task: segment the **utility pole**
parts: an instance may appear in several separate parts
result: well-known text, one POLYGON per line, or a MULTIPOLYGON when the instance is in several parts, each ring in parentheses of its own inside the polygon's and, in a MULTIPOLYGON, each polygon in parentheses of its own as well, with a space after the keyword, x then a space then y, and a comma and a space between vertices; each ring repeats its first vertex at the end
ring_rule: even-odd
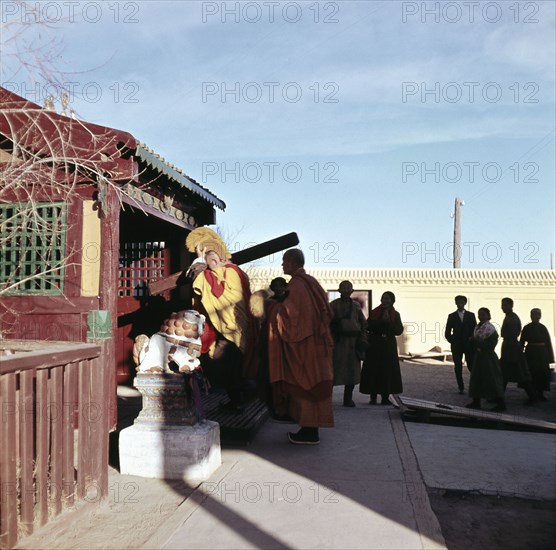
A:
POLYGON ((452 216, 454 219, 454 227, 453 250, 453 268, 461 268, 461 256, 462 252, 461 243, 460 211, 460 207, 464 205, 464 201, 456 197, 455 202, 454 213, 452 216))

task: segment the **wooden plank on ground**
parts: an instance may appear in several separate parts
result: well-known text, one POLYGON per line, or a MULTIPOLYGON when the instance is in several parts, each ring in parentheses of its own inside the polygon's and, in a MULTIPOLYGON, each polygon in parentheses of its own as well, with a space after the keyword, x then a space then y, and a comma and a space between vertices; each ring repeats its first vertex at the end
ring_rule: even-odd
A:
POLYGON ((414 354, 410 354, 404 355, 400 353, 399 358, 404 360, 425 359, 432 359, 445 360, 446 356, 450 354, 450 352, 423 352, 425 353, 414 354))
POLYGON ((427 412, 433 414, 445 415, 463 418, 501 423, 518 426, 527 429, 556 432, 556 423, 546 421, 527 418, 520 416, 503 413, 493 412, 486 410, 471 409, 464 407, 434 402, 403 396, 399 395, 399 399, 403 405, 409 409, 427 412))
POLYGON ((400 409, 401 412, 406 412, 407 408, 402 402, 399 394, 394 394, 390 395, 389 400, 396 408, 400 409))

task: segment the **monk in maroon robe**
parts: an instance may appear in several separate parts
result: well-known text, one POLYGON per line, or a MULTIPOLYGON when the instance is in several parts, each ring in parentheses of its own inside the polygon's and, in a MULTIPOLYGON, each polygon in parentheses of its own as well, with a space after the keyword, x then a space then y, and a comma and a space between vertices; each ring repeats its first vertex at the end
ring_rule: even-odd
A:
POLYGON ((304 269, 304 256, 300 249, 289 249, 283 256, 283 272, 292 277, 288 284, 288 295, 282 302, 274 305, 269 314, 269 375, 271 384, 278 387, 284 398, 281 405, 282 409, 278 411, 278 403, 275 404, 276 412, 291 416, 302 428, 296 433, 288 433, 289 442, 296 444, 316 444, 320 443, 318 427, 333 427, 332 391, 333 387, 333 371, 332 362, 333 342, 330 330, 332 312, 325 292, 315 278, 307 274, 304 269))

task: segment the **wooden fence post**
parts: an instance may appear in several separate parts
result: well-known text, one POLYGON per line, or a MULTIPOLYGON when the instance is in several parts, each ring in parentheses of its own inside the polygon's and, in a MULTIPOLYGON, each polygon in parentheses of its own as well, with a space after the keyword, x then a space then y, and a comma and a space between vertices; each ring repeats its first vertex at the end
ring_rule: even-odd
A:
POLYGON ((88 328, 87 337, 88 342, 98 344, 101 348, 101 353, 99 357, 88 364, 89 371, 85 380, 83 390, 90 396, 89 407, 86 413, 88 425, 88 436, 92 444, 102 449, 102 463, 88 464, 91 479, 96 484, 97 496, 103 499, 108 496, 108 467, 109 445, 109 432, 113 427, 113 419, 115 415, 116 397, 114 358, 112 351, 114 346, 111 311, 103 310, 89 311, 87 323, 88 328))

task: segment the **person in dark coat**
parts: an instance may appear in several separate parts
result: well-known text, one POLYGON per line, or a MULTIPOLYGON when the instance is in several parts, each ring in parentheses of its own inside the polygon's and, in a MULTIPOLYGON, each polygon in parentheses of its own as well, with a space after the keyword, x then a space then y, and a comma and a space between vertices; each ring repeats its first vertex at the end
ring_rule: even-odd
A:
POLYGON ((448 315, 445 332, 445 337, 450 343, 451 350, 454 364, 454 370, 460 395, 464 393, 464 385, 462 360, 464 355, 467 368, 471 371, 473 360, 473 332, 477 323, 474 313, 464 310, 468 300, 465 296, 459 295, 454 298, 458 310, 448 315))
POLYGON ((490 411, 499 412, 505 411, 504 390, 502 374, 498 358, 494 350, 498 341, 498 335, 494 326, 490 322, 491 317, 490 312, 487 308, 480 308, 478 312, 479 324, 475 327, 473 337, 475 350, 474 361, 471 372, 469 388, 469 394, 473 400, 465 406, 469 409, 481 409, 481 398, 496 401, 496 406, 490 411))
POLYGON ((381 394, 381 404, 388 404, 388 395, 402 393, 403 389, 397 347, 396 336, 403 334, 403 327, 400 315, 394 308, 395 296, 392 292, 386 291, 381 298, 381 305, 372 310, 367 321, 369 344, 362 370, 359 391, 364 394, 370 394, 370 404, 377 404, 377 395, 381 394))
POLYGON ((513 311, 513 300, 507 297, 502 299, 501 306, 505 316, 501 329, 501 336, 503 339, 500 362, 501 366, 504 384, 505 389, 508 382, 517 382, 518 386, 525 389, 528 399, 525 404, 530 405, 537 401, 532 385, 532 380, 525 356, 518 340, 522 327, 520 319, 513 311))
POLYGON ((543 391, 550 391, 550 363, 554 363, 554 355, 550 335, 547 328, 540 321, 542 314, 540 308, 533 308, 530 313, 532 322, 524 326, 521 334, 520 343, 521 347, 525 349, 525 354, 532 378, 532 385, 537 397, 541 400, 546 401, 543 391))

